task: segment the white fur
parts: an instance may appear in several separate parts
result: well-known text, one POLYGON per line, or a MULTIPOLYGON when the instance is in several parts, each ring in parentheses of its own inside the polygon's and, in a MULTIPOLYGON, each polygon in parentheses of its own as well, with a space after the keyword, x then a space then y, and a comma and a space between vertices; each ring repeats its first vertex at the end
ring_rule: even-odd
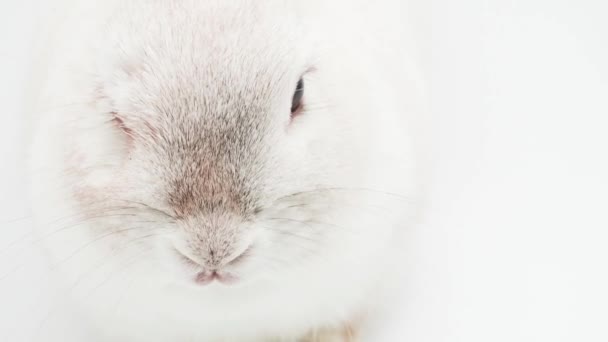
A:
MULTIPOLYGON (((411 147, 413 116, 418 115, 419 97, 416 78, 403 54, 399 7, 389 0, 379 8, 360 2, 257 1, 132 0, 128 1, 79 2, 55 34, 47 65, 48 75, 36 112, 40 114, 33 152, 32 182, 40 234, 50 252, 52 268, 71 290, 75 302, 86 314, 102 341, 144 342, 294 339, 318 329, 340 327, 374 310, 398 273, 401 235, 411 222, 416 203, 415 160, 411 147), (119 213, 82 205, 82 196, 113 208, 127 200, 167 211, 167 190, 159 180, 169 167, 137 145, 129 147, 128 137, 110 124, 110 111, 117 109, 135 125, 157 114, 153 108, 170 107, 175 118, 188 109, 164 92, 176 74, 188 95, 197 97, 194 87, 212 84, 214 79, 229 80, 229 88, 257 90, 251 86, 252 70, 267 70, 270 84, 278 85, 268 103, 272 130, 258 138, 265 143, 265 154, 252 161, 266 166, 260 181, 264 183, 266 209, 252 223, 226 223, 236 246, 252 243, 257 247, 244 264, 233 267, 243 283, 232 286, 214 284, 202 288, 192 284, 193 271, 182 265, 170 251, 170 244, 184 246, 194 235, 225 239, 228 232, 208 233, 204 216, 170 223, 155 211, 125 211, 129 215, 106 216, 119 213), (287 126, 293 83, 311 67, 306 76, 306 100, 312 109, 287 126), (287 209, 294 202, 276 200, 285 195, 317 188, 345 188, 298 197, 307 207, 287 209), (223 29, 237 36, 255 33, 247 42, 217 41, 223 29), (154 72, 134 77, 144 60, 151 61, 154 72), (210 69, 209 80, 196 78, 200 62, 210 69), (264 219, 280 215, 293 221, 269 221, 264 219), (116 233, 136 225, 142 229, 116 233), (195 16, 178 8, 191 8, 195 16), (162 231, 164 236, 147 236, 162 231)), ((175 130, 170 123, 164 129, 175 130)))

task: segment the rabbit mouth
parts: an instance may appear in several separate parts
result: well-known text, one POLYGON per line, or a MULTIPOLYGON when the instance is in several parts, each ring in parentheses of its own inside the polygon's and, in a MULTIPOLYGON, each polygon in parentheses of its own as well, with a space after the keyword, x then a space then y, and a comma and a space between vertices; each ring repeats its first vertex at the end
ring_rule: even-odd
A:
POLYGON ((228 285, 235 284, 239 282, 239 278, 233 274, 229 272, 217 271, 203 271, 198 274, 195 279, 196 284, 203 286, 208 285, 216 281, 223 284, 228 285))

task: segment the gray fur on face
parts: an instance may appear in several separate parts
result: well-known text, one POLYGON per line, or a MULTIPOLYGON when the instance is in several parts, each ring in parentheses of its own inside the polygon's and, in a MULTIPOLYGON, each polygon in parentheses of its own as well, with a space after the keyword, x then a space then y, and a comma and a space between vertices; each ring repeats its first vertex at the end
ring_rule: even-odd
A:
MULTIPOLYGON (((254 23, 237 27, 248 27, 247 31, 223 25, 215 27, 208 25, 172 25, 170 32, 162 30, 141 36, 134 45, 132 40, 118 51, 126 51, 119 63, 123 78, 117 81, 122 90, 125 83, 130 89, 128 98, 124 98, 121 104, 114 111, 129 128, 136 147, 144 155, 146 167, 159 177, 167 194, 167 203, 178 217, 216 214, 221 211, 244 216, 251 214, 258 207, 265 183, 263 174, 272 164, 268 152, 272 134, 282 128, 289 113, 288 102, 282 117, 277 117, 277 95, 289 94, 291 83, 287 82, 301 71, 294 70, 289 55, 283 52, 290 41, 274 42, 269 40, 265 46, 250 43, 256 35, 268 34, 268 29, 254 23), (177 26, 185 32, 173 32, 177 26)), ((196 14, 175 11, 174 17, 165 20, 195 20, 196 14)), ((243 16, 242 10, 234 10, 234 20, 251 20, 251 15, 243 16)), ((149 27, 163 27, 161 23, 149 27)))

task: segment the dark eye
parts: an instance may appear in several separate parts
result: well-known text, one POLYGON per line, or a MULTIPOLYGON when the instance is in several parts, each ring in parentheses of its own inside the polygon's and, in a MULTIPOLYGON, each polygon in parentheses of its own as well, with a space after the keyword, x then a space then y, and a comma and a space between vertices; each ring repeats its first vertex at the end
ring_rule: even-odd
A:
POLYGON ((304 83, 303 79, 300 79, 297 84, 293 97, 292 103, 291 110, 292 115, 296 114, 301 108, 302 106, 302 100, 304 92, 304 83))

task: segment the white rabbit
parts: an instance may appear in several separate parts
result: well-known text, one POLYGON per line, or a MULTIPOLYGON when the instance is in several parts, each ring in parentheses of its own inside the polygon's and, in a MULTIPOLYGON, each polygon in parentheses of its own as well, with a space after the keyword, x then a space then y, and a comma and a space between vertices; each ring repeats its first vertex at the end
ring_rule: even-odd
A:
POLYGON ((412 61, 403 59, 406 46, 399 2, 328 1, 114 0, 73 2, 56 23, 39 75, 42 91, 36 103, 36 129, 31 176, 39 235, 49 252, 51 268, 65 283, 75 304, 100 341, 123 342, 290 341, 354 341, 367 318, 387 301, 399 275, 404 234, 415 212, 418 189, 414 126, 420 95, 412 61))

